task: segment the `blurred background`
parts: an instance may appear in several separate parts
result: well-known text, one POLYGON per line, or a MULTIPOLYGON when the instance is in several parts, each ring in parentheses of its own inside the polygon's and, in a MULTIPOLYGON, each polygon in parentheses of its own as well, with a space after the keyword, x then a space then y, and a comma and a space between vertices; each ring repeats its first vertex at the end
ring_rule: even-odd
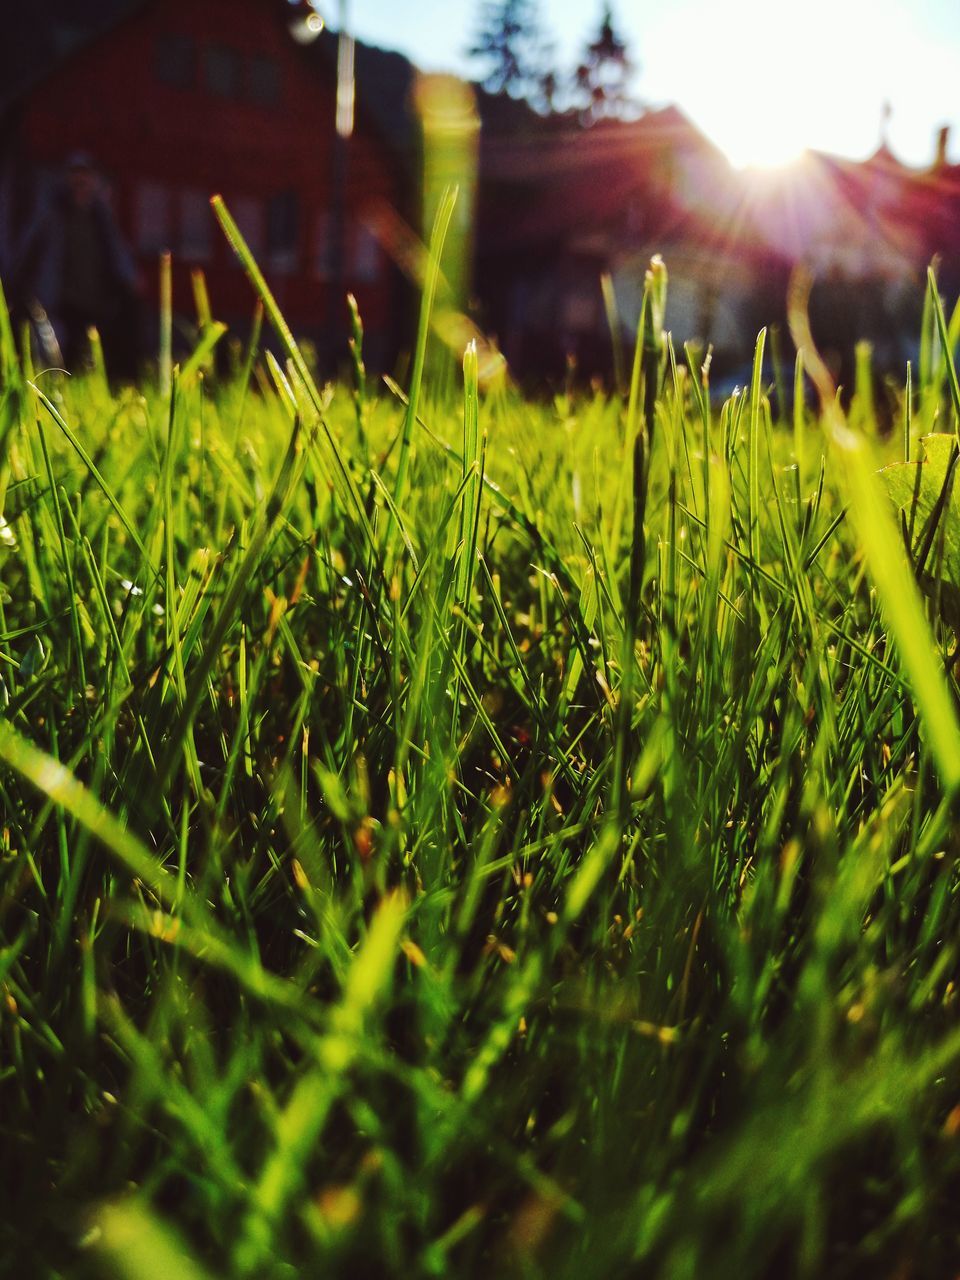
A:
POLYGON ((680 1, 661 6, 544 0, 295 1, 269 0, 51 0, 43 5, 10 2, 0 54, 0 278, 14 314, 69 365, 83 359, 83 336, 90 323, 100 328, 111 373, 125 378, 156 348, 159 255, 172 253, 174 309, 183 341, 196 323, 196 272, 202 271, 214 314, 242 332, 252 314, 251 290, 210 214, 209 196, 221 191, 294 329, 314 342, 321 367, 332 373, 347 354, 348 290, 359 300, 370 369, 394 369, 410 340, 429 230, 442 190, 454 182, 460 193, 448 236, 437 324, 452 349, 479 332, 523 384, 545 386, 569 375, 615 377, 615 349, 636 325, 646 264, 662 253, 672 279, 667 320, 676 341, 710 346, 717 389, 742 381, 758 327, 784 324, 788 283, 798 265, 812 274, 811 317, 815 336, 842 383, 852 384, 857 340, 869 340, 876 369, 899 374, 916 348, 925 269, 936 258, 942 290, 951 302, 960 288, 960 167, 955 134, 960 8, 953 0, 785 3, 680 1))

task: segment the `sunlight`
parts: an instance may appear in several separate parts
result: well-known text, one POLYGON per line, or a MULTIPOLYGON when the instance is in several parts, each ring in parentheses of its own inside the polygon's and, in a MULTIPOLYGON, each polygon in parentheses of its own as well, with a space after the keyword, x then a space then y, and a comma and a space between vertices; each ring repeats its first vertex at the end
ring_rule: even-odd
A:
POLYGON ((749 128, 742 131, 731 127, 728 140, 721 140, 716 129, 712 132, 734 168, 767 170, 783 168, 796 162, 805 151, 806 145, 802 137, 783 130, 781 120, 774 116, 765 116, 762 120, 752 122, 749 128))
POLYGON ((809 148, 850 155, 867 155, 879 144, 882 102, 887 95, 899 106, 895 59, 876 19, 888 1, 847 0, 839 5, 828 0, 809 0, 788 24, 771 19, 768 8, 754 0, 732 0, 723 6, 703 6, 697 20, 697 41, 688 48, 687 73, 699 84, 699 90, 685 95, 690 113, 737 167, 783 167, 809 148))

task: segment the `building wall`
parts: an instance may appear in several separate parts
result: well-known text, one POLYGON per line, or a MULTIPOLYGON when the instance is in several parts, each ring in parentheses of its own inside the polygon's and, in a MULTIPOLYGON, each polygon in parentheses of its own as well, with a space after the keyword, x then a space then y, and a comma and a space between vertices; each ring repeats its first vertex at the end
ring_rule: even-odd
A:
POLYGON ((396 204, 399 185, 393 158, 360 111, 348 149, 344 268, 338 277, 334 254, 334 136, 335 90, 333 64, 296 45, 286 29, 282 6, 272 7, 259 0, 160 0, 148 5, 67 64, 31 95, 22 117, 23 146, 36 164, 40 185, 50 184, 72 150, 89 151, 107 180, 120 226, 135 250, 147 296, 156 298, 157 254, 166 247, 174 253, 175 308, 191 311, 189 269, 204 268, 215 314, 229 320, 251 314, 252 292, 209 211, 209 195, 219 191, 251 244, 291 324, 319 336, 333 315, 345 320, 344 299, 332 296, 335 279, 356 294, 373 343, 384 342, 393 319, 396 280, 365 220, 381 201, 396 204))

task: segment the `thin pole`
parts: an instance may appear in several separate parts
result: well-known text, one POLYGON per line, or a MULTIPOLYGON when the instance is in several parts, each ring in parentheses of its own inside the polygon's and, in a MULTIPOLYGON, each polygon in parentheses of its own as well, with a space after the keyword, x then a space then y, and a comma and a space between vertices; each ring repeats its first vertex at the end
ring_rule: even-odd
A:
POLYGON ((346 225, 346 194, 348 171, 348 143, 353 131, 355 108, 354 42, 348 28, 348 0, 339 0, 339 15, 335 129, 333 144, 332 203, 332 223, 331 227, 333 258, 332 284, 328 308, 328 323, 330 355, 335 354, 340 334, 340 324, 346 283, 345 264, 347 246, 346 225))

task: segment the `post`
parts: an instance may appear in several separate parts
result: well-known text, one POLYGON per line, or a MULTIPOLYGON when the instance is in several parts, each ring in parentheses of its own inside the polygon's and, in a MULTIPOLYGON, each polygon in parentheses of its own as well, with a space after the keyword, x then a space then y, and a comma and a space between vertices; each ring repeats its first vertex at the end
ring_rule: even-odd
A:
POLYGON ((340 329, 339 320, 344 302, 346 278, 345 259, 347 246, 346 223, 346 195, 348 172, 348 142, 353 133, 355 105, 354 42, 348 28, 348 0, 339 0, 337 72, 335 124, 333 147, 331 229, 333 265, 331 291, 328 306, 328 335, 331 355, 335 354, 340 329))

